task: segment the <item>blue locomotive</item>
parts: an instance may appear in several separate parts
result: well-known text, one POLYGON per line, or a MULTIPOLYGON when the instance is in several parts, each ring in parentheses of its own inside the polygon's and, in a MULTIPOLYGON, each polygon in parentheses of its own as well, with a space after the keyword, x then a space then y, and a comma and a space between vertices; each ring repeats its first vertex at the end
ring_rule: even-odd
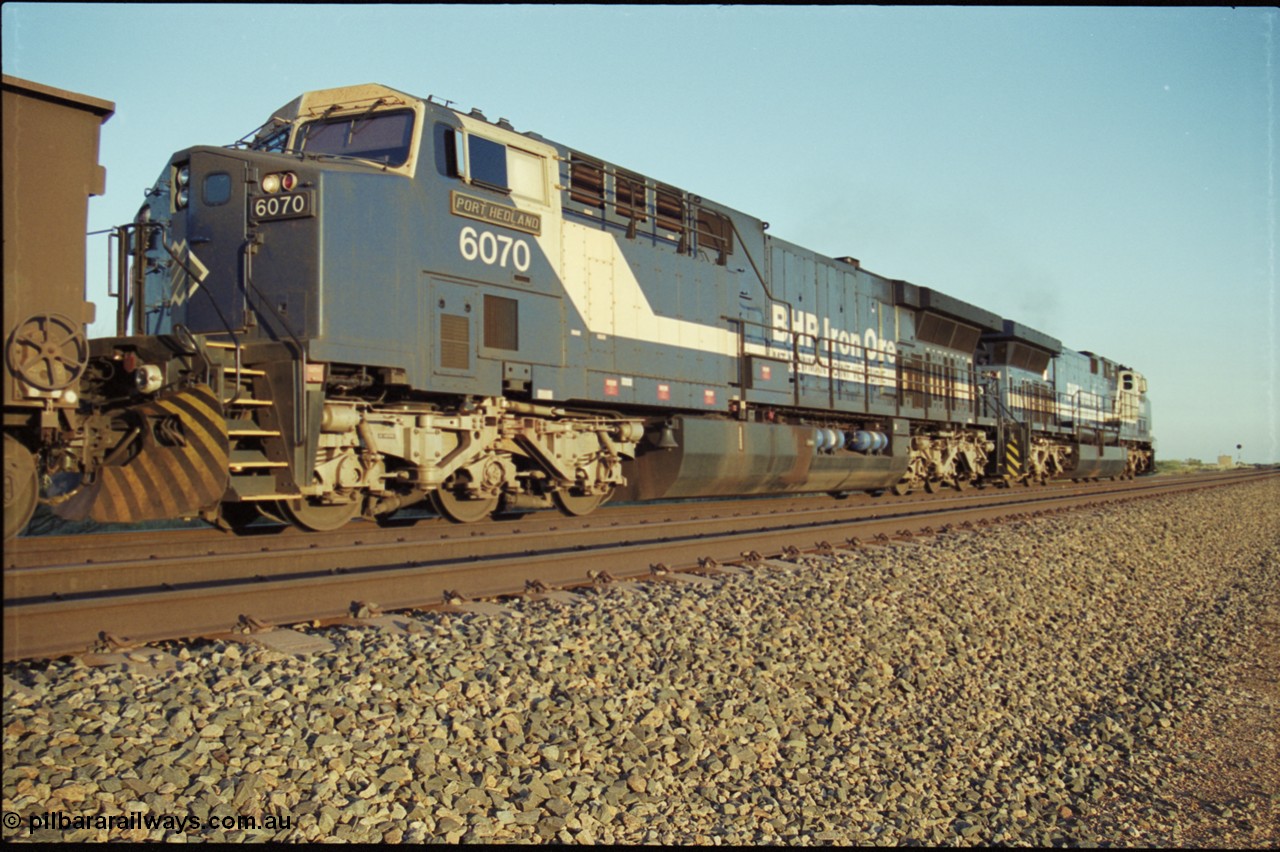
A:
POLYGON ((173 155, 123 238, 132 246, 120 292, 134 333, 94 341, 82 399, 112 425, 84 439, 105 448, 103 463, 59 510, 65 516, 117 521, 196 514, 233 526, 262 513, 320 531, 426 500, 455 522, 475 521, 497 510, 551 507, 583 515, 611 498, 638 500, 788 492, 896 491, 977 484, 1130 476, 1151 470, 1153 455, 1145 380, 1136 372, 935 290, 871 273, 852 258, 829 258, 768 235, 766 222, 534 134, 378 84, 304 93, 233 147, 192 147, 173 155))

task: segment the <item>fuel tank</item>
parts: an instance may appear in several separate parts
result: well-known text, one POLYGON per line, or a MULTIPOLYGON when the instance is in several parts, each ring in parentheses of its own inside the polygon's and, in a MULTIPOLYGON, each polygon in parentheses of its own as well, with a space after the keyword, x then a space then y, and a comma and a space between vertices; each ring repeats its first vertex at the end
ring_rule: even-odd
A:
POLYGON ((1125 473, 1128 459, 1128 450, 1121 446, 1100 447, 1094 444, 1077 444, 1075 453, 1076 465, 1059 474, 1055 479, 1087 479, 1120 476, 1125 473))
POLYGON ((894 420, 892 432, 868 443, 881 451, 855 451, 850 446, 868 445, 867 438, 852 431, 804 426, 683 417, 675 417, 661 443, 675 445, 661 448, 656 440, 644 445, 645 451, 632 460, 624 461, 624 473, 629 483, 617 493, 615 500, 632 500, 813 492, 838 492, 886 488, 898 482, 908 466, 910 440, 907 420, 894 420))

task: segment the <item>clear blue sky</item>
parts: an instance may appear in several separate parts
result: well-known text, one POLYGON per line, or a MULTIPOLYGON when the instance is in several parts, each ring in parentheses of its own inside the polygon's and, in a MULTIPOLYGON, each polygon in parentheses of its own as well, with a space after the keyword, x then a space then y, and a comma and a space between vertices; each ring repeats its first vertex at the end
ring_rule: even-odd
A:
MULTIPOLYGON (((1160 456, 1212 460, 1242 444, 1244 461, 1280 461, 1280 310, 1277 291, 1277 77, 1280 72, 1280 17, 1274 9, 1073 8, 181 5, 6 3, 3 7, 3 72, 116 102, 117 111, 102 131, 108 193, 89 205, 92 228, 128 222, 171 152, 193 144, 228 144, 256 127, 276 108, 309 89, 373 81, 473 108, 770 221, 772 234, 833 256, 854 255, 875 272, 935 288, 1134 367, 1149 376, 1160 456)), ((91 243, 90 295, 107 318, 105 241, 91 243)))

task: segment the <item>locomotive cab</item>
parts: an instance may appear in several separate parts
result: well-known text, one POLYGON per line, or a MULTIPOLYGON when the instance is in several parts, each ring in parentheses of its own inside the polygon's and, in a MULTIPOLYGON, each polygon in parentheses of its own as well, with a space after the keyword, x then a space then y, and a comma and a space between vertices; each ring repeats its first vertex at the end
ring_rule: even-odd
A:
POLYGON ((1142 410, 1142 404, 1147 388, 1146 380, 1141 374, 1122 368, 1118 373, 1116 397, 1116 415, 1123 422, 1130 422, 1135 421, 1140 417, 1142 410))
MULTIPOLYGON (((603 502, 623 480, 619 459, 630 455, 643 430, 623 416, 528 405, 530 379, 541 366, 561 370, 566 353, 559 339, 527 331, 560 323, 558 163, 557 149, 534 136, 375 84, 307 93, 276 112, 267 123, 232 148, 192 147, 172 156, 136 225, 132 287, 135 335, 96 342, 94 356, 114 381, 96 399, 131 399, 133 414, 160 414, 170 393, 209 392, 198 400, 224 428, 197 432, 222 450, 229 479, 220 501, 202 495, 202 514, 247 517, 244 506, 315 529, 335 528, 360 513, 371 517, 428 497, 452 520, 478 520, 503 503, 528 498, 578 515, 603 502), (121 384, 124 372, 140 377, 133 388, 121 384)), ((173 465, 139 442, 158 431, 142 422, 136 439, 122 426, 105 440, 121 467, 168 469, 173 465)), ((88 492, 67 509, 102 520, 175 512, 138 492, 131 507, 88 492)), ((201 469, 212 475, 216 455, 201 469)))

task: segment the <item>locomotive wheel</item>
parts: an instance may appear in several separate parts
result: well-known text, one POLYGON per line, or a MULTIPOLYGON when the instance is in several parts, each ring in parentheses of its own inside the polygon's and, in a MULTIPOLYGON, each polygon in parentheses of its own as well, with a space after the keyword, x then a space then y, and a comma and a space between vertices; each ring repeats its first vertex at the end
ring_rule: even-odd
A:
POLYGON ((334 531, 344 526, 359 513, 361 503, 357 500, 340 504, 325 504, 312 502, 307 497, 295 500, 285 501, 276 501, 276 505, 285 519, 304 529, 321 532, 334 531))
POLYGON ((911 492, 911 483, 908 481, 901 481, 891 487, 892 493, 897 496, 905 496, 911 492))
POLYGON ((8 541, 24 529, 33 516, 38 500, 39 484, 35 458, 19 441, 9 435, 4 436, 4 539, 8 541))
POLYGON ((953 480, 952 485, 957 492, 962 492, 966 490, 970 483, 963 475, 959 475, 953 480))
POLYGON ((432 503, 441 515, 456 523, 473 523, 486 519, 498 506, 500 498, 496 495, 483 499, 471 499, 460 496, 451 490, 441 487, 431 494, 432 503))
POLYGON ((606 502, 613 495, 613 490, 601 494, 581 495, 572 494, 565 490, 553 492, 553 500, 562 513, 569 516, 580 516, 587 515, 606 502))

